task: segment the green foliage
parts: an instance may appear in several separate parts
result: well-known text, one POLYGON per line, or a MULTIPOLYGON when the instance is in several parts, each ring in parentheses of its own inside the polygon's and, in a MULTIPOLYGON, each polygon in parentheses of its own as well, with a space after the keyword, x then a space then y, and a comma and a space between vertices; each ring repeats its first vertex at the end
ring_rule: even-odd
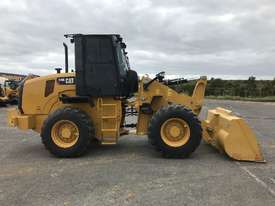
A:
POLYGON ((275 96, 258 97, 248 97, 232 96, 207 96, 207 99, 211 99, 226 100, 234 100, 247 101, 264 102, 275 102, 275 96))
MULTIPOLYGON (((208 84, 206 90, 206 96, 217 97, 235 97, 236 99, 248 98, 258 98, 256 97, 262 98, 266 97, 266 99, 270 99, 271 96, 275 96, 275 78, 272 80, 256 80, 256 77, 252 76, 245 80, 223 80, 219 78, 212 78, 208 80, 208 84)), ((191 95, 195 86, 196 81, 190 81, 184 84, 178 85, 174 88, 178 91, 186 93, 191 95)))

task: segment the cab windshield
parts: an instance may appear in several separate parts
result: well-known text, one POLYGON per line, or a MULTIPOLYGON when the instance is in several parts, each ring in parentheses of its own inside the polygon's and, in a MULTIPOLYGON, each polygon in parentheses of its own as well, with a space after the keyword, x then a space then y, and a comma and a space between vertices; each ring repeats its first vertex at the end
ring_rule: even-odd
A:
POLYGON ((18 82, 16 81, 11 80, 7 80, 6 82, 5 80, 4 87, 5 87, 13 89, 16 89, 18 86, 18 82))
POLYGON ((130 68, 129 62, 126 51, 120 46, 122 45, 119 45, 115 48, 117 49, 118 61, 120 73, 123 77, 124 76, 127 74, 127 70, 131 69, 130 68))

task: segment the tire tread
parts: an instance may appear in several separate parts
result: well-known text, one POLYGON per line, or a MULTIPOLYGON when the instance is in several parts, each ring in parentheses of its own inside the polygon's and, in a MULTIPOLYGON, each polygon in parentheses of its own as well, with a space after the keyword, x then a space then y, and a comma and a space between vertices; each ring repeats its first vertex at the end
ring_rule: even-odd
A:
POLYGON ((161 108, 153 115, 149 124, 148 129, 148 140, 157 150, 161 151, 164 157, 187 157, 196 150, 199 145, 201 141, 202 132, 201 123, 197 116, 189 109, 180 105, 176 104, 172 104, 161 108), (172 117, 175 115, 178 117, 184 118, 188 120, 193 125, 189 125, 191 128, 191 136, 189 141, 184 145, 178 148, 172 148, 167 145, 161 140, 160 133, 161 124, 168 119, 169 116, 172 117))

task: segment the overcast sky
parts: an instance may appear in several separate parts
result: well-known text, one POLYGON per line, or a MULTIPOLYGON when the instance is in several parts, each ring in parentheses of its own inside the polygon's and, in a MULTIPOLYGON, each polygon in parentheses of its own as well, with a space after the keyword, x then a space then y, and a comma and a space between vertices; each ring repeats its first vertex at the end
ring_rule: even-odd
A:
MULTIPOLYGON (((132 68, 141 74, 148 73, 153 74, 164 70, 170 75, 190 76, 197 75, 203 75, 236 78, 242 78, 252 75, 262 78, 275 78, 275 0, 163 0, 51 0, 0 0, 0 72, 33 73, 42 75, 52 73, 55 67, 64 67, 64 58, 62 42, 65 41, 62 34, 69 33, 120 33, 126 43, 132 68)), ((70 44, 70 67, 74 69, 73 56, 73 48, 70 44)))

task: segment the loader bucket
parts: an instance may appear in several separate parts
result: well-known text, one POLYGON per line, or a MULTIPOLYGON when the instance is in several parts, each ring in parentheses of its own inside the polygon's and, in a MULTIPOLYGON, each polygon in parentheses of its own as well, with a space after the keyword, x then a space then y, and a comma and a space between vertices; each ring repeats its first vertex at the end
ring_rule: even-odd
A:
POLYGON ((210 144, 220 151, 220 152, 225 153, 231 158, 237 160, 244 161, 248 161, 265 162, 256 138, 256 136, 252 130, 243 119, 237 116, 232 114, 232 111, 221 108, 216 108, 208 111, 207 119, 202 122, 203 130, 203 138, 206 142, 210 144))

